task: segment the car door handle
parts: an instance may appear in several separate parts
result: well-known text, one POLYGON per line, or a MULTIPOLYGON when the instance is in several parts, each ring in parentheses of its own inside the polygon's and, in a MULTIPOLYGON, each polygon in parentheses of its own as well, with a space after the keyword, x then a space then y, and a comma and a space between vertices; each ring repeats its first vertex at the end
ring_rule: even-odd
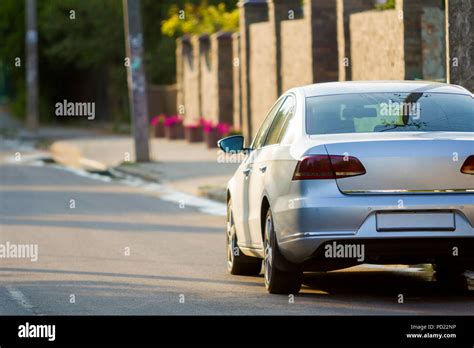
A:
POLYGON ((267 168, 267 166, 265 165, 263 165, 259 167, 259 170, 263 173, 265 173, 267 168))
POLYGON ((246 176, 248 176, 250 174, 251 170, 251 168, 247 168, 243 170, 243 174, 246 176))

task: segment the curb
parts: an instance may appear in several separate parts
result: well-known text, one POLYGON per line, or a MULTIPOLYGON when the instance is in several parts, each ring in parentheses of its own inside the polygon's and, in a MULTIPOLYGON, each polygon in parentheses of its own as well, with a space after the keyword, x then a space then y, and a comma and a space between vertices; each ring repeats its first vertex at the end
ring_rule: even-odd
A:
MULTIPOLYGON (((148 171, 139 165, 124 165, 122 164, 115 167, 108 167, 104 164, 98 161, 83 157, 81 152, 78 147, 68 143, 60 141, 56 141, 48 148, 54 161, 67 167, 78 168, 93 172, 109 172, 113 175, 120 176, 131 176, 148 182, 159 183, 163 181, 159 174, 148 171)), ((214 201, 222 203, 226 203, 226 187, 214 187, 216 186, 206 187, 205 186, 197 188, 197 196, 205 197, 214 201)), ((196 195, 196 193, 193 193, 182 191, 191 194, 196 195)))
POLYGON ((68 167, 79 168, 89 171, 107 171, 107 166, 100 162, 90 159, 83 157, 79 148, 71 144, 66 143, 61 141, 56 141, 51 144, 49 151, 54 161, 68 167))
POLYGON ((145 171, 141 169, 135 168, 132 166, 128 166, 120 165, 118 166, 113 168, 109 168, 109 171, 113 173, 114 171, 119 173, 123 175, 127 175, 139 178, 146 181, 153 182, 159 182, 161 181, 158 175, 152 174, 145 171))
POLYGON ((198 188, 199 194, 200 195, 221 203, 227 203, 227 199, 226 188, 224 187, 213 187, 211 188, 198 188))

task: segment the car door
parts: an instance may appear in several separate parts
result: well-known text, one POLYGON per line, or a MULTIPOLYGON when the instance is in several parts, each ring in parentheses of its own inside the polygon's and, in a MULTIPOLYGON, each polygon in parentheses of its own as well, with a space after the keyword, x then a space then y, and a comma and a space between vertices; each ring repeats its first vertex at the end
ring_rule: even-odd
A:
POLYGON ((254 144, 254 156, 252 162, 252 169, 249 175, 248 192, 249 201, 248 212, 248 228, 253 247, 259 249, 263 247, 263 243, 261 229, 261 207, 263 198, 266 194, 266 182, 272 182, 273 173, 275 170, 275 157, 278 153, 281 132, 288 120, 293 115, 295 104, 295 97, 290 94, 284 97, 283 101, 276 112, 259 142, 254 144))
POLYGON ((242 191, 242 199, 233 200, 233 204, 238 204, 237 210, 240 210, 241 214, 238 214, 238 211, 233 215, 236 220, 236 228, 238 235, 239 244, 241 247, 254 248, 259 245, 254 243, 249 230, 250 197, 250 183, 254 167, 255 160, 259 157, 260 150, 266 138, 268 130, 270 127, 275 116, 286 97, 281 97, 273 106, 260 127, 250 147, 251 149, 249 153, 242 164, 239 168, 237 195, 242 191))

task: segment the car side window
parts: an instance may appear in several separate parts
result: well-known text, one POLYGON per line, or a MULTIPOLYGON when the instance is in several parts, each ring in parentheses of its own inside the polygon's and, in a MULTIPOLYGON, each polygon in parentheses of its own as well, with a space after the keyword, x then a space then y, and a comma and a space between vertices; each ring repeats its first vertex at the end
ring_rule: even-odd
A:
POLYGON ((268 131, 271 125, 273 120, 277 113, 280 108, 280 107, 285 100, 287 98, 281 98, 273 107, 267 115, 267 116, 261 126, 254 139, 250 148, 257 149, 262 147, 267 136, 268 131))
POLYGON ((286 99, 279 110, 274 119, 271 125, 267 136, 263 146, 271 145, 279 143, 284 132, 285 131, 289 121, 294 114, 295 106, 295 102, 294 97, 290 95, 286 99))

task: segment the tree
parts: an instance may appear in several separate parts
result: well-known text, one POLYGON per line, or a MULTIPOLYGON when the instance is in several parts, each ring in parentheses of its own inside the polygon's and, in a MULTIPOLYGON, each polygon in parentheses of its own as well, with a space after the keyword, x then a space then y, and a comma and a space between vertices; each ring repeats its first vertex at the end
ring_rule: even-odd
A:
POLYGON ((172 33, 164 34, 162 30, 163 24, 174 19, 179 10, 183 10, 192 17, 196 7, 199 6, 202 12, 205 8, 213 6, 215 8, 224 5, 228 12, 232 12, 233 16, 237 16, 237 20, 232 19, 233 27, 238 26, 238 15, 237 11, 231 11, 236 9, 237 0, 164 0, 160 1, 152 0, 142 0, 143 25, 145 44, 145 57, 148 82, 156 84, 170 84, 175 82, 176 70, 176 59, 175 55, 176 45, 175 39, 184 33, 178 29, 172 33), (191 5, 193 9, 188 13, 186 9, 191 5))
MULTIPOLYGON (((95 1, 73 0, 48 0, 38 2, 38 10, 40 98, 40 113, 41 121, 56 121, 53 110, 56 102, 63 99, 92 100, 96 101, 97 120, 129 121, 129 115, 125 66, 122 4, 120 0, 100 0, 95 1)), ((197 19, 202 22, 201 28, 229 30, 237 24, 236 0, 142 0, 142 7, 146 72, 149 83, 160 84, 167 84, 175 82, 175 38, 183 33, 178 27, 171 37, 162 33, 162 22, 171 19, 176 11, 194 5, 189 17, 194 17, 193 11, 198 8, 197 19)), ((0 0, 0 59, 9 71, 13 93, 12 111, 18 116, 25 117, 25 69, 24 39, 25 35, 24 20, 24 1, 12 0, 0 0), (20 58, 22 65, 15 68, 14 63, 16 58, 20 58)), ((62 122, 78 122, 78 120, 60 118, 62 122)))
POLYGON ((162 22, 162 31, 164 35, 174 37, 186 34, 209 34, 221 31, 227 31, 232 32, 238 30, 239 22, 239 13, 237 9, 231 11, 227 11, 225 3, 221 3, 216 6, 208 6, 205 2, 198 5, 188 4, 182 10, 177 6, 172 6, 169 11, 170 17, 162 22))

